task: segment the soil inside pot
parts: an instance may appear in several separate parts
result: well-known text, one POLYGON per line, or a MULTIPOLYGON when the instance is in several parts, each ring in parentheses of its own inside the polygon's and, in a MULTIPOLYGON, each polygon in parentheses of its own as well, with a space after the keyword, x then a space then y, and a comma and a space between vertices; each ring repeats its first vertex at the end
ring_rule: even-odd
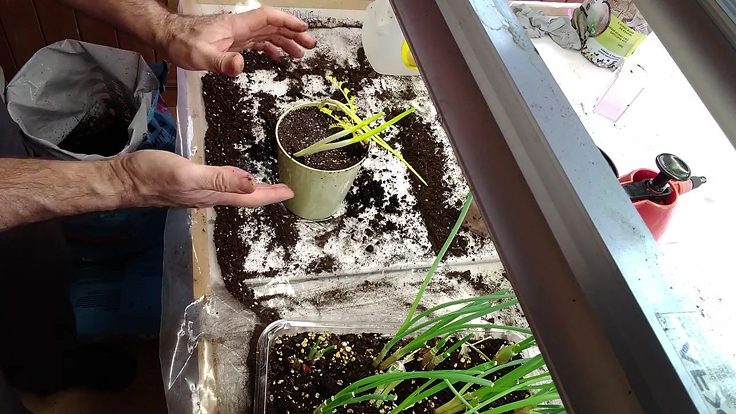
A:
MULTIPOLYGON (((328 115, 322 112, 317 107, 312 106, 290 111, 282 120, 279 126, 278 136, 281 144, 288 154, 293 154, 308 147, 332 134, 341 131, 336 128, 330 128, 336 121, 328 115)), ((300 163, 309 167, 322 170, 333 171, 345 169, 355 165, 364 159, 368 152, 368 147, 360 143, 356 143, 345 147, 321 152, 306 156, 294 158, 300 163)), ((348 139, 352 136, 348 136, 343 139, 348 139)))
MULTIPOLYGON (((269 352, 267 414, 312 414, 321 403, 353 382, 378 373, 372 366, 373 358, 391 338, 377 334, 354 334, 305 333, 292 336, 286 336, 276 339, 269 352), (336 349, 313 362, 307 361, 307 355, 318 337, 322 337, 320 348, 336 345, 336 349)), ((459 348, 435 369, 468 369, 486 362, 480 354, 472 351, 462 356, 459 348)), ((410 410, 414 414, 429 413, 455 397, 451 391, 446 389, 414 405, 410 410)), ((336 409, 338 413, 385 414, 395 407, 394 402, 385 402, 380 408, 367 401, 336 409)), ((490 338, 483 340, 479 338, 473 341, 482 353, 491 357, 503 346, 508 344, 506 340, 490 338)), ((402 381, 394 391, 400 402, 423 384, 425 380, 402 381)), ((511 402, 525 399, 529 394, 525 392, 513 392, 486 408, 496 407, 511 402)), ((407 371, 422 371, 420 358, 404 364, 407 371)), ((514 368, 510 368, 485 378, 494 381, 514 368)), ((447 345, 448 349, 456 339, 450 339, 447 345)))

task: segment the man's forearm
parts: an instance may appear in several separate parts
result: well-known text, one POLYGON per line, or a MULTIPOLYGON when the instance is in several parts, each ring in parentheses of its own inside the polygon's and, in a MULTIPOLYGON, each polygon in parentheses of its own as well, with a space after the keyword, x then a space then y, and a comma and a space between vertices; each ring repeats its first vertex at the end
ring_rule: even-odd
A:
POLYGON ((118 161, 81 162, 14 159, 0 158, 0 231, 19 225, 58 217, 97 211, 106 211, 131 206, 136 203, 132 199, 132 185, 117 165, 118 161))
POLYGON ((59 0, 62 2, 84 13, 97 18, 138 38, 146 44, 155 48, 162 48, 166 35, 164 29, 167 24, 167 20, 172 14, 162 5, 155 0, 59 0))

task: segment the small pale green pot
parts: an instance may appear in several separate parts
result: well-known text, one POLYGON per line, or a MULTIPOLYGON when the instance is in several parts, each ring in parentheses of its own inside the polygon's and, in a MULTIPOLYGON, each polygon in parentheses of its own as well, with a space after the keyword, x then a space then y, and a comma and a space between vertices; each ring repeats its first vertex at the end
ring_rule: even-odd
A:
POLYGON ((325 220, 335 213, 346 196, 365 159, 350 167, 342 170, 332 171, 320 170, 303 165, 285 151, 281 144, 278 134, 280 123, 291 111, 310 106, 320 106, 319 102, 307 102, 292 107, 282 114, 276 126, 276 137, 278 148, 278 164, 280 181, 288 185, 294 191, 294 197, 284 203, 288 210, 300 217, 311 220, 325 220))

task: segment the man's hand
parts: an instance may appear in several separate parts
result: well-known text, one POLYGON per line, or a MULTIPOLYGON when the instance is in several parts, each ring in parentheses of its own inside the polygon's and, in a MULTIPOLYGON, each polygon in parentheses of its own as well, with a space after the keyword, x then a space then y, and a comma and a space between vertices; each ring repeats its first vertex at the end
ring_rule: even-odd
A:
POLYGON ((134 199, 133 204, 168 206, 207 207, 218 205, 228 205, 252 208, 280 202, 293 197, 293 192, 284 184, 269 185, 256 183, 255 179, 244 170, 231 166, 219 167, 197 165, 182 157, 164 151, 140 151, 113 159, 113 167, 124 186, 134 199))
POLYGON ((275 60, 281 56, 281 50, 296 57, 304 55, 300 47, 314 48, 315 39, 307 33, 308 25, 296 17, 275 9, 264 7, 246 13, 203 16, 184 16, 173 14, 156 0, 60 0, 76 9, 102 20, 137 37, 142 41, 163 53, 172 62, 183 69, 213 71, 235 76, 243 71, 244 62, 239 53, 246 49, 262 50, 275 60))
POLYGON ((244 62, 240 52, 246 49, 262 50, 272 58, 278 60, 281 56, 281 50, 295 57, 303 57, 302 47, 312 49, 315 45, 315 39, 307 33, 308 24, 293 16, 273 8, 263 7, 255 10, 239 14, 225 14, 197 17, 191 16, 169 15, 162 27, 162 32, 157 42, 160 48, 172 62, 185 69, 213 71, 235 76, 243 71, 244 62))
POLYGON ((230 205, 246 207, 256 207, 285 200, 293 197, 292 191, 284 184, 270 185, 257 184, 251 175, 240 169, 233 167, 216 167, 197 165, 182 157, 164 151, 141 151, 114 158, 108 161, 86 161, 82 162, 0 158, 0 231, 16 226, 63 216, 125 208, 166 206, 181 207, 207 207, 217 205, 230 205))

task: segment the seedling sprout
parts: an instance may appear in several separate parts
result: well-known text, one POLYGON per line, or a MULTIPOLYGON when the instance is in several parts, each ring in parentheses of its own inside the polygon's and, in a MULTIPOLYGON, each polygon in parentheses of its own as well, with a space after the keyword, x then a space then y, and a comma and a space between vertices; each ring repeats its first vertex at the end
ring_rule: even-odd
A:
POLYGON ((518 343, 505 346, 498 350, 493 359, 493 360, 501 364, 505 363, 509 361, 524 350, 536 345, 535 337, 531 336, 523 340, 518 343))
POLYGON ((310 349, 309 354, 308 352, 307 360, 312 364, 322 357, 324 355, 329 352, 333 351, 337 346, 333 345, 320 349, 319 348, 320 343, 321 345, 322 338, 318 337, 315 342, 310 349))

